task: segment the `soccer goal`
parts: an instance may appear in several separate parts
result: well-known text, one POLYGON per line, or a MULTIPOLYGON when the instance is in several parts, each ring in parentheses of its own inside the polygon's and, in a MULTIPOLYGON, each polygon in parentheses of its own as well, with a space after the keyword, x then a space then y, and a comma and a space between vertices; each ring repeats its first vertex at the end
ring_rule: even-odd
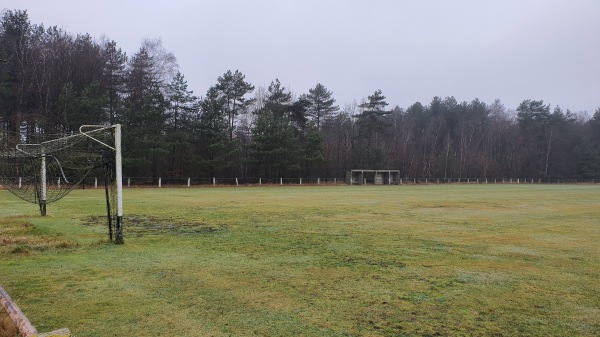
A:
POLYGON ((121 128, 119 124, 109 126, 91 125, 80 126, 78 133, 64 134, 45 134, 29 127, 25 122, 20 125, 20 132, 16 133, 0 129, 0 185, 19 198, 38 205, 42 216, 46 215, 48 204, 59 200, 75 188, 84 184, 84 180, 92 173, 102 176, 104 181, 108 223, 109 239, 118 243, 123 243, 122 222, 123 215, 121 145, 121 128))

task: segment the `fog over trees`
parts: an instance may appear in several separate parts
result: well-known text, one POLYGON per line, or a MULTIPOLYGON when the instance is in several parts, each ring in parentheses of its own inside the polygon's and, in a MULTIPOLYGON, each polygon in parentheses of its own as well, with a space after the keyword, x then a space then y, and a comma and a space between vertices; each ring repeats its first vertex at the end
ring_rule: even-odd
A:
POLYGON ((483 102, 476 98, 459 103, 454 97, 433 97, 430 102, 417 102, 407 107, 399 107, 386 100, 385 93, 375 88, 354 103, 339 107, 335 100, 335 94, 316 78, 314 87, 306 93, 292 93, 276 78, 266 87, 256 87, 246 79, 242 69, 225 69, 205 94, 189 91, 185 75, 178 71, 176 55, 164 49, 160 40, 145 40, 133 55, 126 55, 115 41, 95 38, 87 34, 73 35, 55 26, 48 27, 31 23, 25 10, 2 12, 0 22, 0 129, 17 132, 21 123, 26 122, 31 133, 76 133, 81 124, 123 124, 124 172, 126 176, 183 178, 192 177, 343 177, 349 169, 398 169, 404 178, 516 178, 541 179, 600 179, 600 107, 589 117, 543 101, 525 97, 519 107, 505 107, 501 101, 483 102))

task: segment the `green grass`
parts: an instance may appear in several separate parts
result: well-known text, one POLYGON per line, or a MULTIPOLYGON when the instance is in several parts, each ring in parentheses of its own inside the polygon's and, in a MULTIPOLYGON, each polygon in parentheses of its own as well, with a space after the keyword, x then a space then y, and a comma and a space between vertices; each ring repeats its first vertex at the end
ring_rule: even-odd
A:
POLYGON ((124 245, 108 244, 104 218, 103 190, 78 190, 48 208, 48 217, 40 218, 35 205, 22 202, 0 190, 0 282, 41 332, 68 326, 76 336, 408 336, 416 335, 531 336, 600 336, 600 186, 548 185, 431 185, 427 186, 342 187, 274 187, 171 189, 126 189, 125 196, 124 245))

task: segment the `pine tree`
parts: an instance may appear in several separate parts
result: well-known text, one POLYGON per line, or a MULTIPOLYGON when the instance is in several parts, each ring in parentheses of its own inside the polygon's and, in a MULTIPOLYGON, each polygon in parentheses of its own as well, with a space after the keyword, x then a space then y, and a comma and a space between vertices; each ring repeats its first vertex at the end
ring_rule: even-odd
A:
MULTIPOLYGON (((25 117, 18 115, 25 111, 26 106, 31 103, 26 100, 31 58, 30 55, 32 46, 31 45, 32 27, 26 10, 18 10, 14 11, 8 10, 4 12, 0 21, 0 57, 7 62, 0 63, 0 121, 6 129, 13 131, 18 131, 19 119, 25 117)), ((29 125, 35 124, 30 122, 29 125)))
POLYGON ((200 163, 203 172, 213 177, 232 165, 232 157, 235 152, 235 148, 234 143, 228 138, 228 121, 226 117, 226 99, 217 88, 213 86, 207 91, 206 96, 201 103, 201 114, 198 121, 197 132, 198 133, 197 146, 201 158, 200 163))
POLYGON ((279 119, 284 119, 289 120, 291 112, 292 98, 292 94, 283 86, 281 84, 279 80, 275 79, 268 87, 266 100, 264 103, 264 110, 268 110, 272 113, 274 118, 279 119))
POLYGON ((388 125, 385 121, 385 117, 391 113, 384 108, 389 104, 385 100, 381 90, 376 90, 373 95, 368 96, 368 100, 358 106, 362 111, 358 114, 354 116, 356 119, 356 126, 358 130, 355 137, 353 152, 355 159, 355 164, 365 167, 382 168, 385 160, 384 151, 380 146, 383 139, 382 135, 388 125))
POLYGON ((252 131, 253 140, 252 151, 255 165, 259 171, 259 174, 264 173, 267 178, 281 177, 287 174, 294 174, 300 170, 300 165, 298 164, 299 150, 299 145, 293 127, 288 120, 276 117, 270 109, 263 109, 257 117, 255 126, 252 131))
POLYGON ((305 97, 309 103, 307 113, 315 122, 318 129, 321 130, 321 123, 339 110, 339 106, 335 105, 334 106, 335 100, 332 96, 332 92, 328 90, 323 84, 318 83, 313 89, 309 89, 309 94, 305 97))
POLYGON ((157 178, 164 168, 169 152, 164 139, 167 118, 166 111, 167 104, 161 90, 160 83, 155 74, 152 59, 143 46, 131 59, 127 79, 127 96, 125 100, 125 108, 121 119, 124 126, 124 142, 130 145, 124 149, 124 154, 129 162, 130 172, 144 176, 150 176, 157 178))
POLYGON ((168 125, 172 130, 177 131, 189 124, 190 119, 198 112, 198 98, 193 95, 193 91, 188 90, 188 85, 183 74, 178 71, 171 82, 166 88, 166 98, 168 102, 168 125))
POLYGON ((102 50, 102 54, 104 61, 104 65, 103 70, 104 74, 103 85, 106 89, 108 101, 109 122, 111 125, 116 123, 119 114, 122 109, 122 98, 125 91, 126 71, 127 56, 119 47, 118 49, 115 41, 110 41, 105 43, 102 50))
POLYGON ((166 121, 165 144, 169 149, 168 175, 179 177, 189 176, 193 171, 195 161, 192 140, 192 128, 193 120, 197 117, 199 108, 198 98, 193 95, 193 91, 188 90, 187 80, 179 71, 173 78, 171 82, 165 87, 166 109, 166 121))
POLYGON ((218 78, 218 83, 216 87, 225 98, 226 102, 226 112, 228 120, 229 137, 232 141, 235 128, 236 118, 239 114, 245 113, 251 101, 245 99, 245 95, 252 92, 255 88, 251 84, 245 81, 245 76, 237 70, 233 73, 229 70, 224 75, 218 78))

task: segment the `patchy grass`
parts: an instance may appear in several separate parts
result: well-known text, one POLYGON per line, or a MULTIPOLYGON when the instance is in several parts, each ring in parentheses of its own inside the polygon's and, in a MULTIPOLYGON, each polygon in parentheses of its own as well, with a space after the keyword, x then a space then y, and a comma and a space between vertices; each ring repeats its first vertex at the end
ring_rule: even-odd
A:
POLYGON ((77 243, 65 240, 57 236, 40 235, 40 233, 35 230, 35 226, 30 222, 25 220, 21 217, 7 217, 5 218, 0 218, 0 257, 4 254, 30 255, 50 250, 76 247, 77 243))
POLYGON ((0 248, 0 281, 40 331, 68 327, 78 336, 134 335, 139 336, 177 335, 236 336, 395 336, 430 335, 532 336, 565 335, 593 336, 600 335, 599 257, 600 186, 542 185, 432 185, 428 186, 342 187, 271 187, 176 189, 131 189, 125 191, 124 246, 107 243, 102 190, 75 191, 58 203, 49 205, 47 218, 38 217, 35 205, 15 202, 6 191, 0 191, 0 236, 11 243, 26 238, 41 245, 46 240, 56 240, 45 249, 31 249, 25 254, 13 251, 17 244, 0 248), (62 249, 59 242, 69 243, 62 249))

